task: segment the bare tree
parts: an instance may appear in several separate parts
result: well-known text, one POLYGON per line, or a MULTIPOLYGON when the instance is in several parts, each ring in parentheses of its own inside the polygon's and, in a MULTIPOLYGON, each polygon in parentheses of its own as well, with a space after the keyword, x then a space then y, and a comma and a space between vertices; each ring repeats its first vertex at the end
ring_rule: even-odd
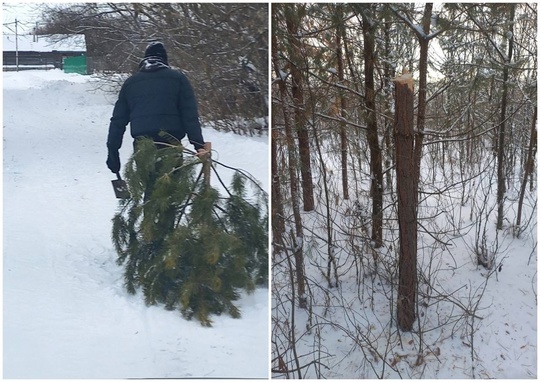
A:
MULTIPOLYGON (((136 71, 148 42, 155 40, 163 41, 168 50, 169 64, 181 68, 191 80, 198 98, 203 119, 214 122, 216 128, 247 134, 257 134, 267 131, 268 101, 267 89, 268 71, 268 4, 263 4, 129 3, 83 3, 70 5, 60 4, 49 7, 43 14, 43 24, 37 32, 43 34, 84 34, 86 38, 89 64, 94 70, 103 74, 118 73, 128 73, 136 71)), ((106 76, 108 82, 112 76, 106 76)))
MULTIPOLYGON (((347 110, 347 105, 346 96, 344 91, 339 91, 340 105, 340 113, 343 120, 340 122, 340 126, 339 135, 340 133, 342 181, 343 195, 344 199, 349 199, 348 164, 348 141, 345 121, 347 110)), ((344 67, 343 46, 342 41, 345 36, 345 25, 343 11, 343 5, 338 5, 336 9, 337 26, 336 27, 336 54, 338 79, 341 85, 345 82, 344 67)))
POLYGON ((308 130, 306 124, 303 82, 303 75, 302 71, 303 61, 301 54, 302 48, 298 34, 303 12, 304 5, 290 4, 285 16, 288 34, 287 36, 288 42, 287 46, 290 58, 291 79, 292 83, 291 89, 294 106, 294 122, 298 140, 300 164, 300 168, 302 183, 303 201, 304 211, 311 211, 315 208, 313 192, 313 188, 310 153, 310 146, 308 130), (291 10, 297 6, 299 12, 295 13, 291 10))
POLYGON ((358 9, 362 16, 362 28, 364 43, 364 64, 365 86, 365 99, 367 130, 367 139, 370 150, 370 161, 371 193, 373 202, 372 209, 372 232, 371 237, 375 248, 381 247, 383 238, 382 230, 383 228, 383 186, 382 155, 379 140, 379 135, 377 123, 376 97, 374 76, 375 64, 375 35, 376 37, 375 8, 372 4, 365 6, 359 6, 358 9))
POLYGON ((508 4, 510 14, 509 21, 510 22, 509 31, 506 38, 509 40, 508 47, 508 53, 499 52, 504 63, 503 72, 503 91, 501 101, 501 112, 499 129, 498 133, 497 150, 497 200, 498 208, 497 221, 496 225, 499 230, 503 228, 504 210, 504 202, 506 190, 506 183, 504 167, 505 165, 505 153, 506 125, 509 83, 509 66, 512 61, 513 47, 514 42, 513 33, 513 27, 515 11, 515 4, 508 4))
POLYGON ((531 126, 530 138, 526 161, 524 167, 524 172, 521 186, 519 196, 518 208, 517 212, 516 223, 515 222, 516 227, 515 234, 519 237, 521 226, 521 222, 523 206, 523 202, 526 189, 527 181, 531 172, 533 172, 534 168, 534 153, 536 152, 537 142, 537 130, 536 126, 537 120, 537 111, 538 107, 535 105, 531 126))
MULTIPOLYGON (((286 101, 288 98, 286 84, 279 66, 279 60, 277 55, 278 43, 274 34, 272 48, 272 61, 274 69, 278 79, 279 97, 285 129, 285 136, 288 158, 288 169, 291 199, 295 228, 286 239, 282 235, 280 239, 275 238, 274 240, 279 240, 283 243, 289 242, 290 249, 294 252, 295 262, 296 283, 298 290, 299 307, 306 307, 304 266, 303 245, 303 238, 304 234, 300 209, 300 196, 297 182, 295 152, 292 123, 290 122, 289 111, 286 105, 286 101)), ((278 168, 274 169, 276 175, 278 168)))

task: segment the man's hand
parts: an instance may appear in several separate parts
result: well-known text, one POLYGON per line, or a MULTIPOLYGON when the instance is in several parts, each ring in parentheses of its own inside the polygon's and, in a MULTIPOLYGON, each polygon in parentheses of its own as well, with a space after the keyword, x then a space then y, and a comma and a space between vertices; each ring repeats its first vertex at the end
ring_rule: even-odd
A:
POLYGON ((196 156, 197 156, 202 159, 206 159, 210 157, 211 153, 211 144, 212 143, 208 142, 203 146, 205 147, 197 149, 197 151, 196 156))
POLYGON ((109 150, 107 159, 106 163, 108 168, 110 169, 112 173, 118 173, 120 170, 120 161, 119 154, 118 150, 109 150))
POLYGON ((196 156, 204 156, 210 152, 202 148, 197 150, 196 156))

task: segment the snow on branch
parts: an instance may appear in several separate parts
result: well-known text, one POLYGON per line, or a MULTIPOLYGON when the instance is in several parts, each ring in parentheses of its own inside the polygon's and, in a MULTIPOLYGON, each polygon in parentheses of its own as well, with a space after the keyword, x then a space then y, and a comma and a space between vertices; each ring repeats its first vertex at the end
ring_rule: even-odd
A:
MULTIPOLYGON (((389 5, 389 7, 395 15, 412 29, 419 39, 430 40, 436 37, 447 29, 444 28, 430 33, 426 33, 421 25, 414 24, 408 17, 404 16, 393 6, 389 5)), ((434 16, 430 16, 430 23, 433 17, 434 16)))

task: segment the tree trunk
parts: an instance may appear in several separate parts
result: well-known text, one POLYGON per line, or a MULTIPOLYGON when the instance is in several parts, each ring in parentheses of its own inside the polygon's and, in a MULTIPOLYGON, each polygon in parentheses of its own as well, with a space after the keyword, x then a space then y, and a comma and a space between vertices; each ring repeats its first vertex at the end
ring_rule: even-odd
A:
MULTIPOLYGON (((348 142, 345 126, 345 122, 340 122, 340 137, 341 157, 343 198, 349 200, 347 164, 348 150, 347 152, 348 142)), ((342 9, 340 5, 338 8, 340 13, 340 23, 337 27, 336 36, 336 46, 338 73, 338 79, 341 85, 344 81, 344 68, 342 44, 342 37, 345 38, 345 33, 343 24, 341 24, 342 18, 342 9)), ((344 120, 346 117, 346 98, 342 89, 340 90, 341 116, 344 120)))
MULTIPOLYGON (((418 97, 417 120, 417 131, 414 148, 414 175, 415 189, 418 190, 419 186, 420 177, 422 152, 424 136, 425 120, 427 101, 427 64, 429 43, 430 39, 418 36, 420 47, 419 70, 419 84, 418 97)), ((429 35, 433 4, 428 2, 425 6, 424 13, 422 20, 422 25, 423 31, 426 36, 429 35)), ((418 194, 416 197, 416 201, 418 201, 418 194)))
POLYGON ((287 95, 287 91, 285 81, 281 76, 277 56, 277 40, 275 34, 272 35, 272 58, 275 71, 280 80, 278 82, 281 106, 283 111, 283 117, 285 128, 286 139, 289 163, 288 164, 293 214, 295 223, 295 230, 297 241, 293 236, 293 241, 295 260, 295 271, 296 271, 299 305, 302 309, 306 307, 305 280, 302 237, 303 239, 303 227, 299 205, 299 194, 298 185, 296 179, 296 167, 294 159, 294 141, 291 124, 289 120, 288 112, 285 101, 287 95))
POLYGON ((371 18, 367 16, 364 8, 361 12, 362 14, 362 26, 364 42, 364 49, 365 89, 365 101, 367 117, 367 138, 370 149, 371 194, 373 200, 372 211, 372 233, 371 238, 376 249, 382 246, 383 183, 382 162, 382 158, 378 135, 375 94, 374 72, 375 64, 375 25, 371 18))
POLYGON ((415 308, 417 275, 416 271, 417 255, 417 192, 414 179, 414 120, 413 113, 414 107, 413 82, 411 74, 405 74, 395 79, 395 119, 396 165, 399 236, 399 277, 397 307, 397 319, 399 328, 406 331, 411 331, 415 318, 415 308))
MULTIPOLYGON (((392 23, 386 15, 384 25, 384 51, 385 59, 383 64, 384 69, 383 92, 385 100, 385 115, 391 115, 391 101, 392 93, 390 83, 391 78, 395 77, 395 69, 391 67, 389 59, 391 50, 391 45, 390 30, 392 26, 392 23)), ((392 121, 388 118, 384 118, 384 151, 386 178, 386 187, 389 193, 393 193, 392 175, 392 171, 387 170, 392 167, 394 163, 394 159, 392 147, 392 121)))
MULTIPOLYGON (((302 51, 300 41, 298 37, 299 20, 295 19, 293 11, 286 12, 286 20, 288 35, 288 47, 291 64, 292 92, 293 102, 295 106, 294 118, 294 122, 298 138, 303 197, 304 211, 310 211, 314 210, 314 196, 311 167, 309 137, 308 130, 306 126, 303 84, 303 75, 299 66, 302 60, 300 53, 302 51)), ((297 7, 293 3, 290 7, 297 7)))
MULTIPOLYGON (((277 130, 272 126, 271 133, 271 165, 272 181, 271 185, 272 205, 272 242, 278 245, 274 247, 274 253, 280 253, 283 245, 283 236, 285 232, 285 227, 283 207, 283 199, 281 189, 280 175, 278 170, 277 159, 277 145, 276 141, 278 136, 277 130)), ((274 118, 274 114, 272 114, 272 118, 274 118)))
POLYGON ((516 234, 519 238, 521 221, 522 209, 527 180, 529 178, 529 174, 533 171, 534 163, 534 153, 536 145, 537 137, 536 123, 537 119, 537 107, 535 104, 531 129, 529 146, 528 150, 527 159, 524 165, 524 173, 521 187, 519 197, 518 207, 516 221, 516 234))
POLYGON ((505 158, 506 112, 508 99, 509 75, 509 64, 511 63, 513 50, 513 24, 515 9, 515 4, 509 4, 510 10, 510 33, 511 35, 509 39, 508 52, 503 70, 503 92, 501 102, 501 113, 497 145, 497 204, 498 208, 496 228, 500 231, 503 227, 504 211, 504 200, 506 191, 505 166, 505 158))

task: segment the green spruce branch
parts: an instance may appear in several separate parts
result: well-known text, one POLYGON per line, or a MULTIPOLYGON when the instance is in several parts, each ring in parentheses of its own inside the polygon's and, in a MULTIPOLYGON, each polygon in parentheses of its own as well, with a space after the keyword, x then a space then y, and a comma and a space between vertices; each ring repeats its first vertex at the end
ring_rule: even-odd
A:
POLYGON ((124 267, 124 283, 128 292, 133 294, 141 290, 147 305, 163 304, 166 309, 179 310, 184 317, 197 319, 205 326, 211 326, 211 316, 226 313, 235 318, 240 317, 240 310, 235 304, 242 291, 251 292, 258 286, 268 286, 268 217, 267 194, 252 176, 243 171, 212 161, 212 179, 216 179, 226 192, 224 197, 204 179, 205 159, 200 159, 181 146, 172 143, 158 146, 149 140, 138 141, 137 149, 125 166, 125 178, 132 198, 120 202, 119 210, 113 219, 112 236, 114 247, 118 255, 117 262, 124 267), (233 170, 231 185, 227 187, 217 169, 218 165, 233 170), (255 202, 247 200, 247 183, 255 187, 255 202))

